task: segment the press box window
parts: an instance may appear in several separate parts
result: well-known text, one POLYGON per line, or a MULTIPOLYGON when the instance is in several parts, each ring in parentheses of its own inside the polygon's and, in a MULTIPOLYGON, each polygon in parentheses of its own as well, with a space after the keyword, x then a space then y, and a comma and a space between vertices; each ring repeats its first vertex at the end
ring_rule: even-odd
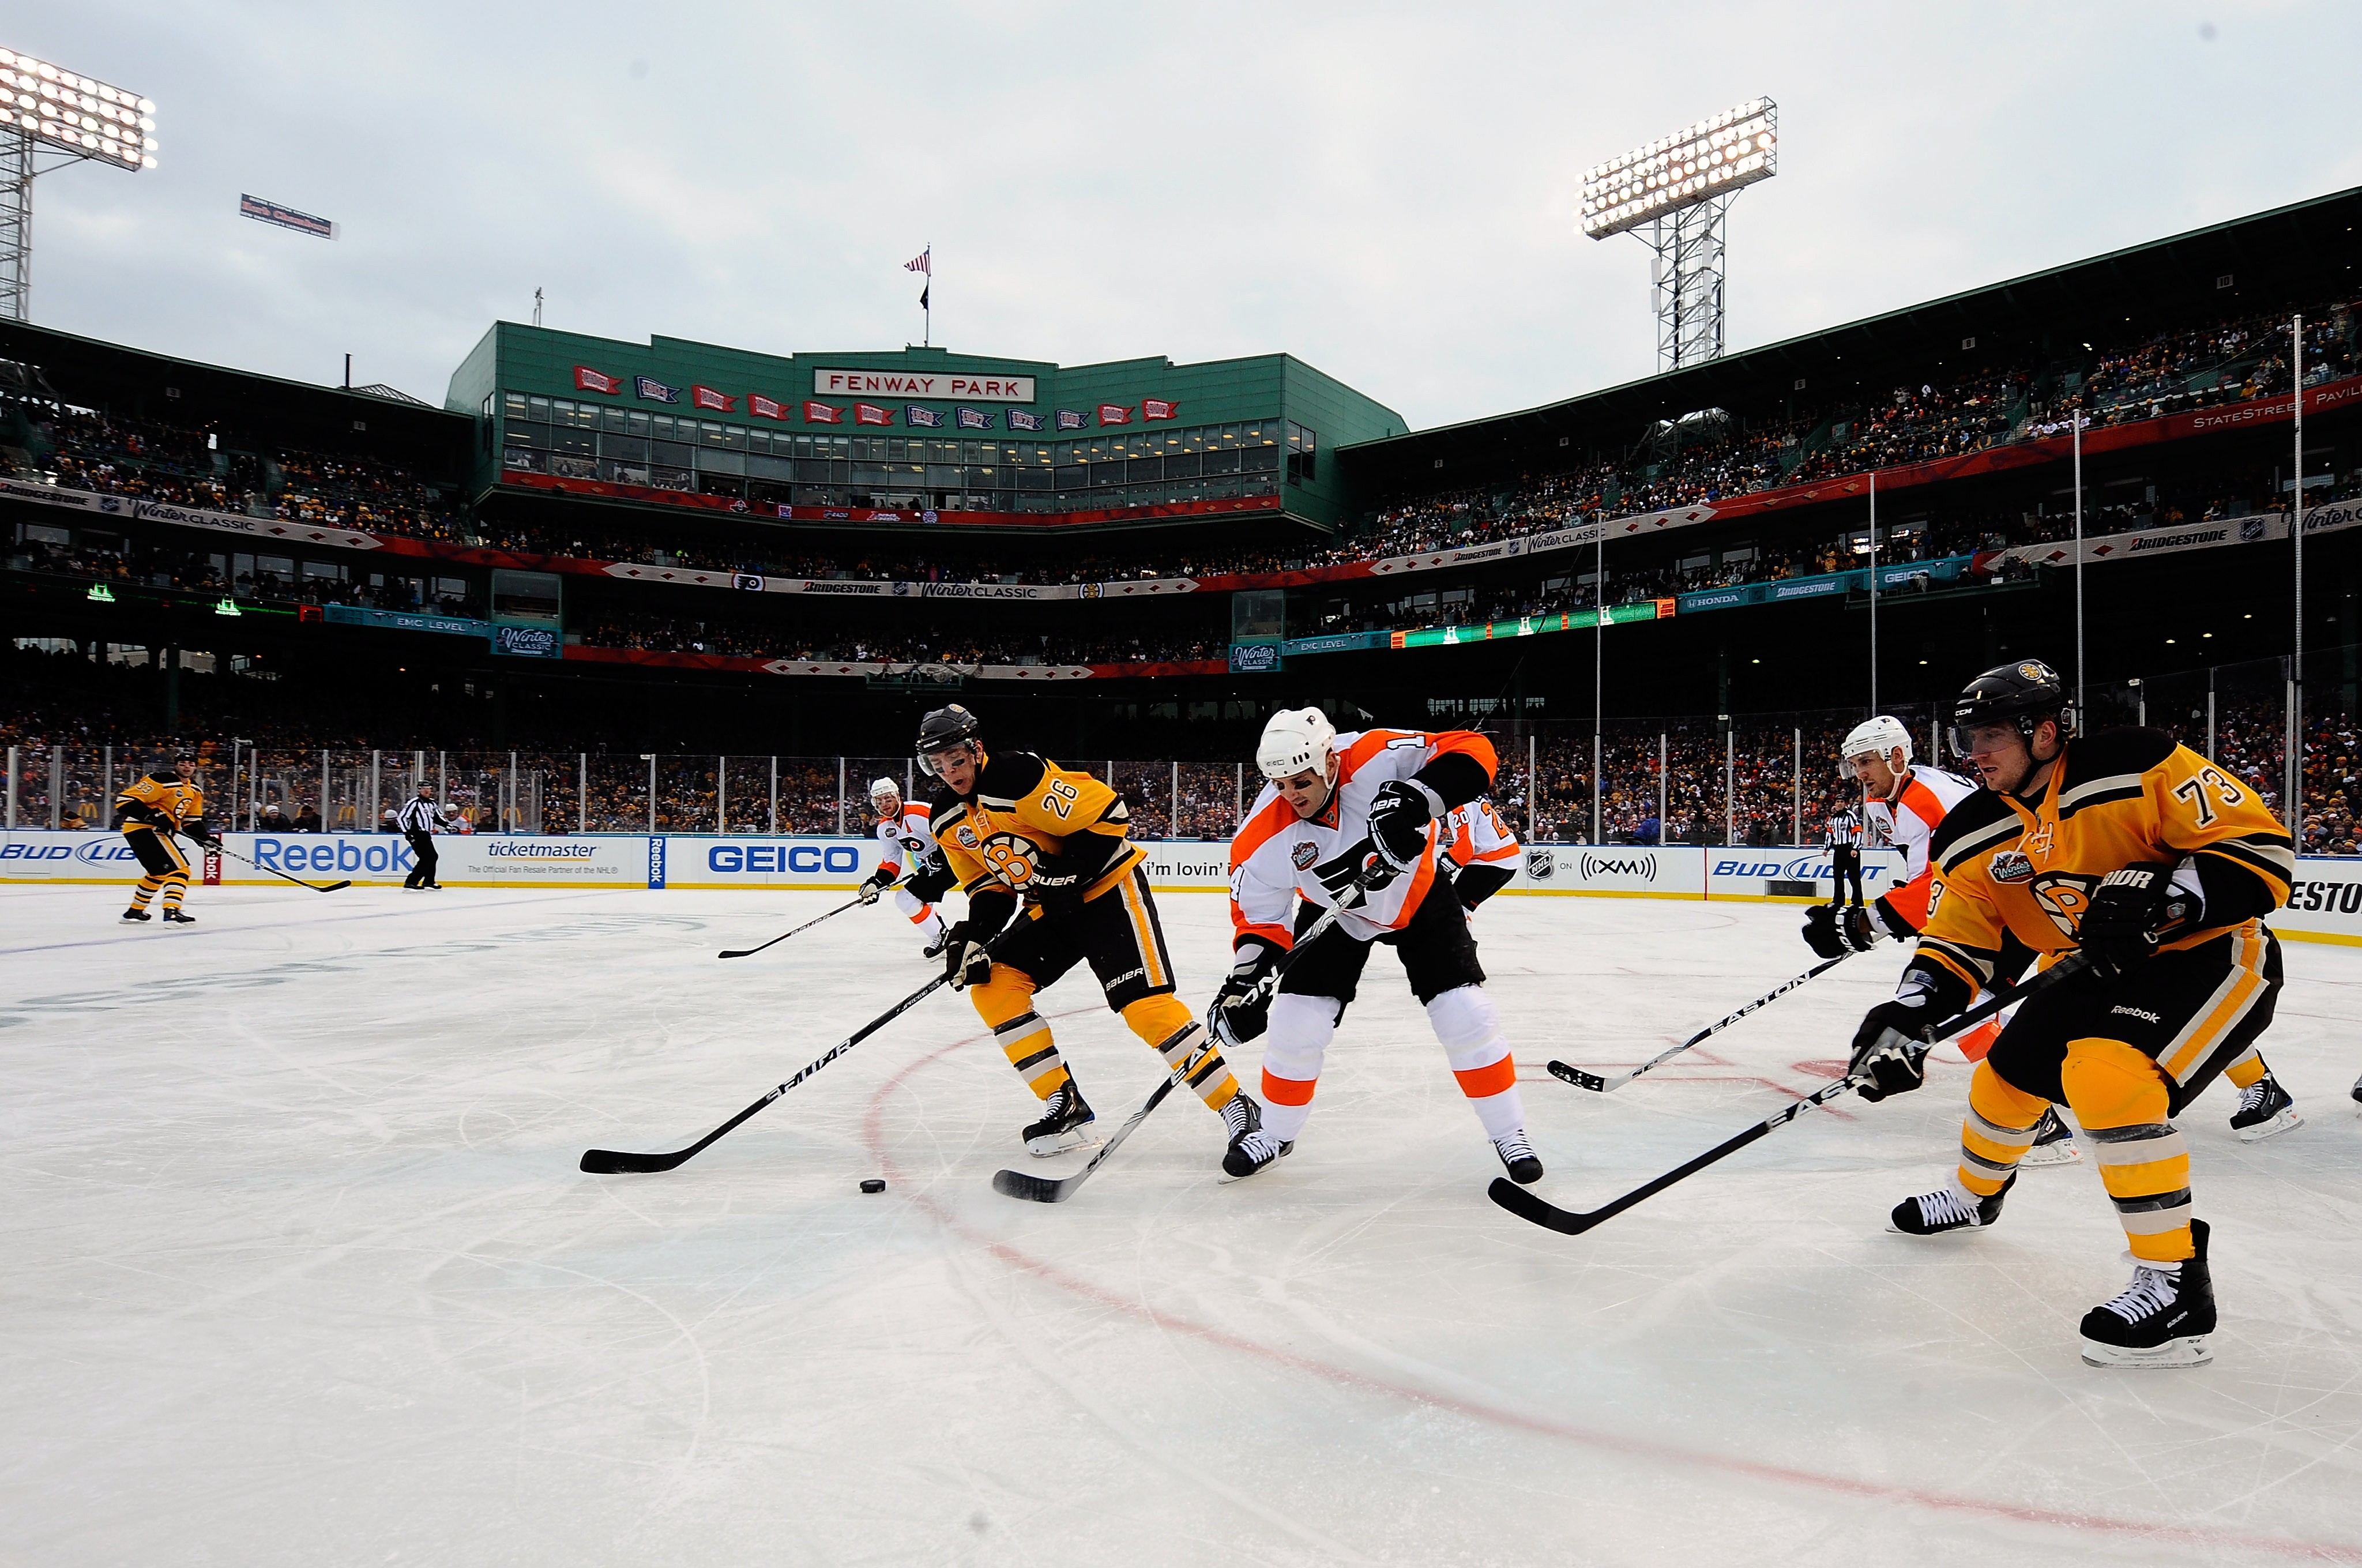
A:
POLYGON ((1289 482, 1298 484, 1312 482, 1317 479, 1317 433, 1292 422, 1286 422, 1286 473, 1289 482))

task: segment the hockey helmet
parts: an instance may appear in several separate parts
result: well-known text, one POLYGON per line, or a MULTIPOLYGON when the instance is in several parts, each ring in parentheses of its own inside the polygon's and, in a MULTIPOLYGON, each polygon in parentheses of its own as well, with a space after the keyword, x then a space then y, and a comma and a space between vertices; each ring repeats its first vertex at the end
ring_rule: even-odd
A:
POLYGON ((879 777, 869 785, 868 797, 874 809, 880 809, 879 801, 890 800, 898 803, 901 801, 901 787, 890 778, 879 777))
POLYGON ((1282 780, 1316 768, 1325 773, 1337 734, 1333 727, 1317 706, 1296 710, 1280 710, 1268 720, 1258 745, 1256 756, 1259 769, 1267 779, 1282 780))
POLYGON ((2012 721, 2031 751, 2035 728, 2045 719, 2056 720, 2062 739, 2073 733, 2075 717, 2072 702, 2059 675, 2045 662, 2031 659, 1995 667, 1974 678, 1953 702, 1946 734, 1947 743, 1957 756, 1967 756, 1973 730, 2012 721))
POLYGON ((981 755, 980 723, 969 710, 956 703, 928 712, 922 719, 916 744, 917 764, 930 778, 937 776, 931 759, 933 755, 963 744, 974 744, 981 755))
POLYGON ((1913 759, 1914 750, 1910 731, 1899 720, 1890 715, 1878 715, 1853 728, 1844 739, 1841 756, 1847 761, 1873 753, 1883 761, 1888 760, 1893 748, 1901 748, 1906 765, 1913 759))

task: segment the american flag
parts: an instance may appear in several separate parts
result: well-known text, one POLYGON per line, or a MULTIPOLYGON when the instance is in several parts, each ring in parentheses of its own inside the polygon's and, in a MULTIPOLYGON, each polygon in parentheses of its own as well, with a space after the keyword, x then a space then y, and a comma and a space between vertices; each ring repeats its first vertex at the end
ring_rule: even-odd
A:
POLYGON ((905 270, 931 276, 931 247, 905 264, 905 270))

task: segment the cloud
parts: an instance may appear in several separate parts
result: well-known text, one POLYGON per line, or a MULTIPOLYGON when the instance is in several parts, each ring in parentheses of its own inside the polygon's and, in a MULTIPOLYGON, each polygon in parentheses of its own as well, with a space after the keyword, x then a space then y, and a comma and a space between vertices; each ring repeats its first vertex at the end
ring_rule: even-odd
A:
POLYGON ((1783 171, 1734 205, 1728 302, 1733 348, 1785 337, 2362 182, 2362 158, 2334 91, 2290 96, 2288 62, 2355 56, 2362 12, 2296 4, 2210 18, 2175 4, 2034 7, 1197 6, 1123 9, 1054 4, 785 10, 761 6, 179 7, 91 4, 39 14, 11 43, 144 92, 159 103, 160 169, 135 176, 90 167, 43 177, 37 206, 34 319, 72 331, 303 380, 381 379, 432 401, 493 318, 525 319, 542 286, 550 325, 636 340, 659 333, 778 352, 895 346, 918 339, 917 282, 900 264, 930 241, 937 252, 935 340, 963 349, 1074 363, 1160 353, 1185 361, 1286 349, 1429 425, 1535 404, 1652 370, 1647 253, 1637 240, 1584 240, 1573 218, 1584 166, 1758 93, 1782 105, 1783 171), (241 191, 338 219, 344 237, 325 243, 237 218, 241 191))

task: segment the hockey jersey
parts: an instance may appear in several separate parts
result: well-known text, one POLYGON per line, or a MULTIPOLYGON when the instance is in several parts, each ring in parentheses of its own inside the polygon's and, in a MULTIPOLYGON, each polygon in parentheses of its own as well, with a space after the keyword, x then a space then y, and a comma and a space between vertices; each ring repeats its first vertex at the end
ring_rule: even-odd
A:
POLYGON ((1084 878, 1086 901, 1099 896, 1144 860, 1145 852, 1128 840, 1128 808, 1113 788, 1087 772, 1067 770, 1032 753, 993 753, 977 776, 971 798, 944 796, 929 817, 929 830, 970 901, 991 886, 1022 895, 1037 870, 1052 867, 1084 878))
MULTIPOLYGON (((2288 899, 2295 861, 2290 836, 2252 788, 2160 731, 2125 728, 2071 740, 2036 803, 1982 790, 1955 806, 1934 836, 1932 849, 1938 891, 1912 965, 1948 976, 1957 991, 1937 1000, 1959 1003, 1992 981, 2011 937, 2048 960, 2077 948, 2081 918, 2102 878, 2132 864, 2174 863, 2176 884, 2195 887, 2202 902, 2199 927, 2161 941, 2163 951, 2194 946, 2233 930, 2253 936, 2265 915, 2288 899)), ((2191 1064, 2165 1064, 2179 1077, 2191 1064)))
POLYGON ((1893 935, 1913 935, 1926 925, 1935 881, 1929 846, 1936 830, 1954 806, 1981 789, 1977 783, 1953 773, 1930 767, 1907 768, 1891 797, 1869 801, 1866 810, 1873 843, 1903 850, 1906 862, 1892 888, 1875 901, 1893 935))
POLYGON ((1479 864, 1513 863, 1521 845, 1490 800, 1482 797, 1452 809, 1443 820, 1442 841, 1444 853, 1459 867, 1479 864))
POLYGON ((117 794, 116 807, 123 830, 159 829, 168 832, 179 832, 203 825, 204 795, 196 786, 165 772, 138 778, 117 794))
POLYGON ((897 878, 900 875, 904 857, 909 857, 914 867, 923 864, 933 844, 930 827, 931 808, 924 803, 905 802, 899 817, 878 821, 875 825, 875 835, 885 846, 880 856, 879 868, 897 878))
MULTIPOLYGON (((1338 779, 1320 814, 1302 820, 1274 785, 1266 783, 1232 842, 1231 858, 1231 912, 1236 938, 1257 938, 1284 951, 1292 945, 1296 896, 1325 908, 1332 902, 1318 871, 1341 856, 1368 849, 1368 812, 1378 789, 1389 782, 1408 780, 1440 758, 1462 756, 1488 784, 1498 764, 1491 742, 1471 731, 1428 733, 1375 729, 1336 736, 1338 779)), ((1369 893, 1358 907, 1340 911, 1339 924, 1350 934, 1364 942, 1407 924, 1434 879, 1443 838, 1440 823, 1429 823, 1426 845, 1415 867, 1369 893)), ((1484 785, 1472 785, 1465 795, 1472 798, 1484 785)))

